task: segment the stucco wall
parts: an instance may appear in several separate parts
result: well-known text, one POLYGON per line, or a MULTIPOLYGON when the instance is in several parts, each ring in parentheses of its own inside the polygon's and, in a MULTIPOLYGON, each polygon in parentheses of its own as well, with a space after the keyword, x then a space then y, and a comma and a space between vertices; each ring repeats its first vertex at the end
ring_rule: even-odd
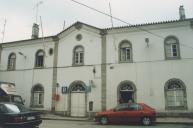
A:
POLYGON ((44 107, 43 109, 47 110, 51 110, 52 90, 51 92, 52 86, 52 81, 53 69, 52 71, 53 63, 53 55, 49 55, 49 49, 54 47, 54 46, 53 42, 49 41, 50 42, 43 42, 45 43, 40 42, 34 44, 33 41, 31 45, 30 43, 20 45, 16 44, 11 44, 11 46, 4 47, 2 53, 2 59, 0 67, 1 72, 0 75, 0 81, 6 82, 10 82, 15 83, 16 87, 17 93, 22 96, 22 97, 25 101, 25 105, 29 107, 31 103, 31 90, 33 86, 37 84, 41 84, 44 88, 45 92, 44 93, 44 107), (36 52, 40 49, 42 49, 45 51, 46 55, 44 60, 45 64, 43 69, 40 69, 34 68, 35 64, 35 56, 36 52), (16 55, 16 66, 14 71, 7 71, 7 69, 8 57, 10 53, 15 53, 16 55), (19 52, 23 53, 24 56, 20 55, 19 52), (25 56, 27 57, 25 59, 24 55, 25 56))
POLYGON ((132 81, 135 85, 137 89, 136 94, 137 98, 137 102, 144 102, 157 109, 157 111, 165 111, 165 101, 164 88, 166 81, 173 78, 177 78, 183 81, 186 85, 187 97, 188 110, 193 111, 193 105, 190 99, 192 95, 193 90, 192 85, 193 82, 191 78, 193 75, 192 65, 193 61, 193 42, 192 44, 193 36, 193 29, 187 24, 181 23, 171 26, 167 26, 157 25, 156 28, 144 28, 147 30, 161 37, 155 36, 146 32, 137 31, 131 31, 125 32, 113 30, 112 29, 111 34, 107 35, 107 89, 110 89, 112 91, 107 91, 107 108, 111 108, 116 105, 118 100, 117 91, 118 85, 123 81, 127 80, 132 81), (173 35, 179 38, 181 59, 177 60, 165 60, 164 45, 164 40, 168 35, 173 35), (133 62, 131 63, 119 63, 118 57, 119 53, 119 43, 123 40, 127 40, 131 42, 132 46, 133 62), (149 38, 149 45, 148 47, 145 41, 145 38, 149 38), (178 27, 175 26, 178 25, 178 27))

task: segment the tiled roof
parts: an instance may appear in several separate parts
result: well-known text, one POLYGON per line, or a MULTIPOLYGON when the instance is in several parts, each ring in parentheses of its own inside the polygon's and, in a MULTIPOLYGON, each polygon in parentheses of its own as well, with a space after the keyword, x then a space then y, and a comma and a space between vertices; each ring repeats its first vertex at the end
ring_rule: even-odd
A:
POLYGON ((104 28, 107 30, 117 29, 126 28, 140 27, 144 26, 153 25, 163 24, 170 23, 180 22, 187 21, 191 21, 192 20, 193 22, 193 18, 187 18, 189 19, 179 20, 172 20, 168 21, 154 22, 150 23, 138 24, 132 25, 122 26, 116 27, 104 28))

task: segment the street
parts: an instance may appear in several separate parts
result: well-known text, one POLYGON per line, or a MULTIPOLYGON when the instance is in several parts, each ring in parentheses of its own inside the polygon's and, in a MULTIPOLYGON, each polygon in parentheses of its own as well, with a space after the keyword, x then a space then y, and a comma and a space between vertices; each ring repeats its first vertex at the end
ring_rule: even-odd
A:
MULTIPOLYGON (((141 127, 139 128, 145 128, 143 127, 147 128, 147 126, 143 126, 135 124, 133 125, 134 124, 126 125, 101 125, 97 124, 94 122, 77 121, 71 121, 55 120, 43 120, 43 122, 40 126, 40 128, 137 128, 141 127)), ((193 126, 188 125, 176 124, 157 124, 154 126, 149 126, 152 128, 181 128, 192 128, 193 126)))

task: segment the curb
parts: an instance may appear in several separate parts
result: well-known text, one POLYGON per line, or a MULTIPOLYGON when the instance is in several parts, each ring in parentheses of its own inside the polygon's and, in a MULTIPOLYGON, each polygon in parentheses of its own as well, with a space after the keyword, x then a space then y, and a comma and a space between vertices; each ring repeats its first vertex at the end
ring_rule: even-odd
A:
POLYGON ((65 118, 67 119, 61 118, 47 118, 45 117, 44 119, 44 117, 40 119, 45 120, 59 120, 63 121, 61 120, 66 121, 77 121, 90 122, 94 122, 94 120, 84 119, 86 120, 80 119, 82 120, 78 119, 69 119, 65 118))
MULTIPOLYGON (((58 120, 63 121, 61 120, 66 121, 76 121, 89 122, 96 122, 92 119, 75 119, 77 118, 72 119, 64 118, 66 119, 62 118, 48 118, 44 117, 40 119, 45 120, 58 120)), ((166 121, 168 122, 160 121, 155 122, 155 125, 158 124, 180 124, 189 125, 193 125, 193 122, 170 122, 166 121)))
POLYGON ((189 125, 193 125, 193 122, 157 122, 154 124, 180 124, 189 125))

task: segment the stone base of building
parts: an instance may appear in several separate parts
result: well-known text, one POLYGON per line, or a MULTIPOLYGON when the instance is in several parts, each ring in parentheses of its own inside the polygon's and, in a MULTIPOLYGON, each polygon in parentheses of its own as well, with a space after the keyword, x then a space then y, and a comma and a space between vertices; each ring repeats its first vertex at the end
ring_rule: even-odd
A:
POLYGON ((158 117, 186 117, 193 118, 193 112, 187 111, 178 112, 174 111, 176 112, 157 112, 156 115, 158 117))

